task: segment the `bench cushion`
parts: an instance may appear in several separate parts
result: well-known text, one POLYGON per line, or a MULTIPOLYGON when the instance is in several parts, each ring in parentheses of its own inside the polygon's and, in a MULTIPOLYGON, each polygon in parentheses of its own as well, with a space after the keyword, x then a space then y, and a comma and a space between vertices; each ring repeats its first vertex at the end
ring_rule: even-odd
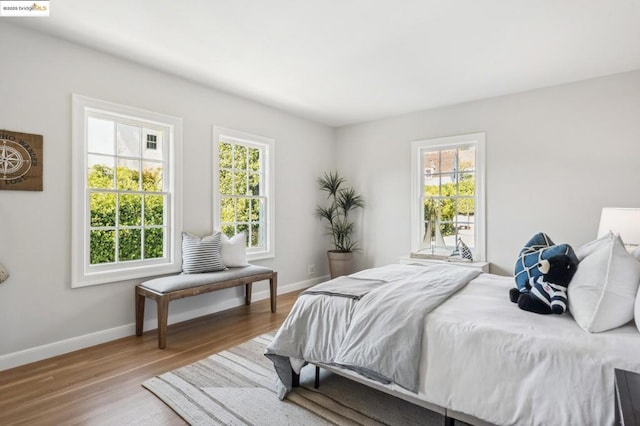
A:
POLYGON ((240 278, 250 277, 250 276, 274 272, 270 269, 265 267, 250 265, 245 267, 229 268, 221 271, 196 274, 182 274, 167 276, 146 281, 141 283, 140 286, 161 293, 165 293, 199 286, 218 282, 222 282, 240 278))

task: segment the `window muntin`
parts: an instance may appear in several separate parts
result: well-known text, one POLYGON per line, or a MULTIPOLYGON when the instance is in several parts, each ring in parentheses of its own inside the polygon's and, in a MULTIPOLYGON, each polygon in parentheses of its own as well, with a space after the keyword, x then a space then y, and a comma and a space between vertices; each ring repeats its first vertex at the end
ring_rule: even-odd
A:
POLYGON ((172 272, 180 269, 179 231, 181 226, 180 194, 176 189, 180 178, 179 155, 176 142, 181 132, 181 119, 74 95, 73 100, 74 131, 73 140, 74 152, 73 235, 72 286, 77 287, 172 272), (150 148, 148 143, 151 139, 156 145, 150 148))
POLYGON ((274 141, 267 138, 247 134, 233 130, 215 127, 214 134, 214 226, 230 237, 240 232, 245 232, 248 258, 252 260, 269 257, 273 257, 273 191, 271 187, 273 168, 273 155, 274 141))
POLYGON ((448 257, 461 240, 472 250, 475 260, 484 260, 485 252, 484 223, 484 134, 474 134, 413 142, 412 195, 412 252, 448 257))

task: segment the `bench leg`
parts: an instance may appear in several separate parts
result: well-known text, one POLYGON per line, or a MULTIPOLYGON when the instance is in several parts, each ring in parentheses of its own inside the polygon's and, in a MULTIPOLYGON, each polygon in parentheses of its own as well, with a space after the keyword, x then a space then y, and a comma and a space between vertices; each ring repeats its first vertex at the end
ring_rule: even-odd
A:
POLYGON ((245 286, 245 303, 246 305, 250 305, 251 304, 252 290, 252 283, 247 283, 245 286))
POLYGON ((136 335, 140 337, 143 333, 144 314, 146 297, 138 292, 136 288, 136 305, 135 309, 136 317, 136 335))
POLYGON ((274 272, 272 278, 268 281, 270 281, 270 294, 271 308, 271 312, 274 313, 276 312, 277 304, 277 272, 274 272))
POLYGON ((167 334, 168 310, 168 299, 161 297, 157 299, 158 321, 158 347, 163 350, 166 346, 167 334))

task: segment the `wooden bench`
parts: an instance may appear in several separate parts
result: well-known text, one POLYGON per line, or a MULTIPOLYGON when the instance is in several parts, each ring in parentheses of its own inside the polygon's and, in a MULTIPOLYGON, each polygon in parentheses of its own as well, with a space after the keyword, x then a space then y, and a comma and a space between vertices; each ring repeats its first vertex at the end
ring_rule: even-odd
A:
POLYGON ((271 312, 276 313, 277 291, 277 272, 267 268, 254 265, 244 267, 236 268, 229 268, 222 271, 196 274, 181 274, 158 278, 143 282, 135 287, 136 335, 141 336, 143 332, 145 301, 147 297, 157 302, 158 320, 158 345, 160 349, 166 348, 168 311, 168 305, 170 301, 232 287, 245 285, 245 305, 251 304, 252 283, 268 279, 270 283, 270 290, 271 312))

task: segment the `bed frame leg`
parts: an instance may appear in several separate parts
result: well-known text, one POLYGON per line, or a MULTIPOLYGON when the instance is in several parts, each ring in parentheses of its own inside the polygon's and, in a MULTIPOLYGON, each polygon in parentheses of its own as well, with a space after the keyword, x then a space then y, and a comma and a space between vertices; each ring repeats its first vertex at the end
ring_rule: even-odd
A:
POLYGON ((455 424, 455 419, 447 416, 446 414, 444 417, 444 426, 454 426, 455 424))
POLYGON ((300 375, 298 374, 292 369, 291 371, 292 373, 292 388, 295 388, 300 386, 300 375))
POLYGON ((317 389, 319 388, 320 382, 320 367, 316 366, 315 369, 315 379, 314 388, 317 389))

